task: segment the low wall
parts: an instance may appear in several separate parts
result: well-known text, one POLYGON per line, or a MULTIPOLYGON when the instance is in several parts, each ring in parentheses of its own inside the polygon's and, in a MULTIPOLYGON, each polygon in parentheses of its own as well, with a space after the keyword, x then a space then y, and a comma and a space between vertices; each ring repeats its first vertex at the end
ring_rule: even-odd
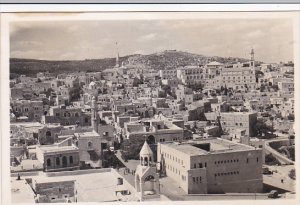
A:
POLYGON ((85 174, 98 173, 109 172, 113 169, 109 168, 103 168, 101 169, 91 169, 83 170, 69 171, 53 172, 49 172, 45 173, 47 177, 63 176, 81 175, 85 174))
POLYGON ((21 178, 23 177, 21 176, 38 176, 39 175, 39 171, 34 171, 30 172, 21 172, 11 173, 11 177, 17 177, 18 175, 19 173, 21 178))
POLYGON ((132 195, 137 193, 135 187, 130 184, 126 179, 127 178, 125 178, 121 175, 114 169, 111 169, 111 173, 113 173, 118 179, 119 177, 123 179, 123 183, 128 189, 131 193, 132 195))

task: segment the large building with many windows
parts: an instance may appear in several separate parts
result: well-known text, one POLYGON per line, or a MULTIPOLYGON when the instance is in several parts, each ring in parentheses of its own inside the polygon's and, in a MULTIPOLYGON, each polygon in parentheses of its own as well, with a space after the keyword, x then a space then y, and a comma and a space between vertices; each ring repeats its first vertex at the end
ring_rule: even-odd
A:
POLYGON ((262 176, 262 150, 249 146, 218 138, 205 140, 186 142, 187 143, 172 142, 168 143, 166 142, 158 144, 157 153, 158 161, 160 164, 160 170, 162 174, 172 179, 188 194, 202 194, 225 193, 257 193, 261 192, 263 187, 262 176))
POLYGON ((247 63, 239 63, 237 64, 229 65, 222 69, 220 82, 221 86, 234 89, 235 90, 243 90, 241 91, 250 90, 255 90, 257 85, 256 81, 255 70, 247 63))

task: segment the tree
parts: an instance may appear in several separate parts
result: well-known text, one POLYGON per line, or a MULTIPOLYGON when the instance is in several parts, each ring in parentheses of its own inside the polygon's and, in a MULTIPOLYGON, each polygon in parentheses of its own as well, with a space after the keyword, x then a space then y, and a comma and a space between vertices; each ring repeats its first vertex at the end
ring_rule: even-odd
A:
POLYGON ((291 169, 288 175, 291 179, 296 180, 296 174, 295 169, 291 169))
POLYGON ((280 165, 280 163, 272 154, 268 154, 266 155, 265 156, 265 163, 268 165, 280 165))
POLYGON ((262 138, 264 136, 265 136, 264 138, 271 138, 270 133, 273 133, 274 132, 274 128, 273 130, 272 126, 268 126, 266 123, 263 119, 258 119, 255 125, 255 127, 257 135, 258 138, 262 138))
POLYGON ((224 95, 226 95, 227 97, 228 93, 228 89, 225 83, 224 91, 224 95))

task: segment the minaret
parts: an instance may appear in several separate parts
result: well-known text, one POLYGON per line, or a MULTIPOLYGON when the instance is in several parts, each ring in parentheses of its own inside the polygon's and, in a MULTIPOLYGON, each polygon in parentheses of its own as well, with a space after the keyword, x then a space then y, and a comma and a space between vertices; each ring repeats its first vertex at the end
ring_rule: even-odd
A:
POLYGON ((97 106, 95 96, 92 97, 91 112, 91 124, 94 131, 98 132, 98 128, 97 117, 97 106))
POLYGON ((115 67, 119 67, 120 66, 119 63, 119 55, 118 46, 118 42, 116 42, 116 49, 117 53, 116 58, 116 63, 115 67))
POLYGON ((250 55, 251 57, 250 63, 250 67, 254 69, 255 65, 254 53, 254 49, 252 47, 250 55))

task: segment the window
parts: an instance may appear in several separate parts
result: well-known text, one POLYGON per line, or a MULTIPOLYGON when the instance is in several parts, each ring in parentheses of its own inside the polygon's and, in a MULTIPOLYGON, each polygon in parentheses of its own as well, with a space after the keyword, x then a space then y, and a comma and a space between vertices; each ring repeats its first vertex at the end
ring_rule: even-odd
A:
POLYGON ((196 164, 194 164, 194 168, 196 168, 196 164))
POLYGON ((259 162, 259 158, 257 156, 257 162, 259 162))
POLYGON ((204 166, 207 167, 207 164, 206 161, 204 166))
POLYGON ((58 156, 56 159, 56 165, 58 165, 59 167, 60 163, 60 158, 58 156))
POLYGON ((60 113, 56 113, 56 116, 59 117, 60 115, 60 113))
POLYGON ((51 159, 47 159, 47 167, 51 166, 51 159))
POLYGON ((88 147, 90 150, 93 146, 92 142, 88 142, 88 147))
POLYGON ((247 163, 249 163, 249 159, 247 157, 247 163))
POLYGON ((193 179, 194 184, 196 180, 194 176, 193 179))
POLYGON ((73 156, 70 156, 69 159, 70 164, 73 164, 73 156))
POLYGON ((67 165, 67 157, 65 156, 63 156, 62 161, 63 166, 66 167, 67 165))
POLYGON ((89 122, 89 118, 85 118, 85 123, 88 123, 89 122))
POLYGON ((199 168, 203 168, 203 167, 202 163, 199 163, 199 168))

